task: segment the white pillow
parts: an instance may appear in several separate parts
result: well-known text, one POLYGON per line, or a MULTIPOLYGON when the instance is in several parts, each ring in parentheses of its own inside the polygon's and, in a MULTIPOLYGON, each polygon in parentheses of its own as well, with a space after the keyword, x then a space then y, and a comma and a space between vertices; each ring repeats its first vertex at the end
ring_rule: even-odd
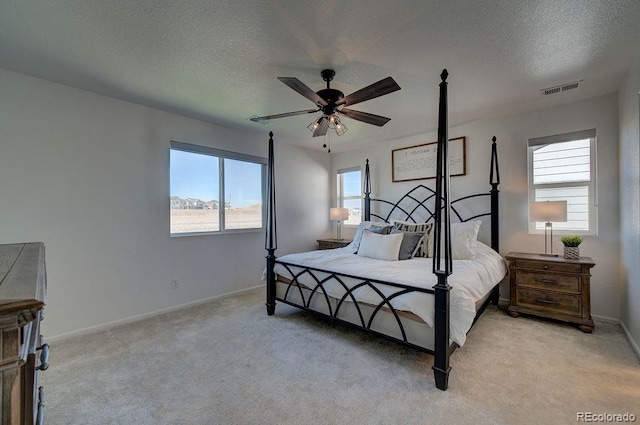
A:
POLYGON ((403 239, 403 235, 402 233, 382 235, 364 229, 357 254, 359 256, 360 256, 389 261, 398 261, 400 247, 403 239))
MULTIPOLYGON (((477 237, 479 229, 482 223, 480 220, 461 223, 451 223, 451 234, 452 256, 453 260, 459 260, 472 259, 476 258, 477 250, 477 237)), ((434 247, 435 243, 433 239, 435 232, 432 230, 430 237, 429 248, 429 257, 433 257, 434 247)), ((441 252, 444 252, 444 246, 441 244, 441 252)))
POLYGON ((368 221, 362 221, 359 225, 354 236, 353 240, 351 244, 354 253, 357 253, 361 240, 364 229, 369 229, 373 227, 382 227, 389 226, 386 222, 368 221))

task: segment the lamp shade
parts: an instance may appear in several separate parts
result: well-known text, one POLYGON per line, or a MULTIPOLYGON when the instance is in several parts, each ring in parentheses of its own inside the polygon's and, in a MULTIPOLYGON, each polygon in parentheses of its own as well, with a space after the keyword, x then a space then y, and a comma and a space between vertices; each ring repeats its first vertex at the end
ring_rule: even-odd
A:
POLYGON ((533 202, 529 204, 529 221, 534 222, 567 222, 567 201, 543 201, 541 202, 533 202))
POLYGON ((330 219, 334 221, 341 220, 343 221, 348 219, 349 217, 349 209, 347 208, 330 208, 330 219))

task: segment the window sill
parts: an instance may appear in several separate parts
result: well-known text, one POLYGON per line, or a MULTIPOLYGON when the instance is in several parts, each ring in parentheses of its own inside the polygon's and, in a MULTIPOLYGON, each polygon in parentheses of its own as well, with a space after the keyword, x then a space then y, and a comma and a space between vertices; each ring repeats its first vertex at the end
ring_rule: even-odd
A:
MULTIPOLYGON (((569 235, 590 236, 598 236, 598 233, 595 231, 571 230, 557 230, 553 229, 553 237, 558 236, 560 237, 569 235)), ((546 231, 542 230, 529 230, 527 234, 534 235, 544 235, 546 231)))
POLYGON ((170 236, 172 238, 191 237, 196 236, 206 236, 227 235, 231 234, 252 233, 264 233, 265 228, 256 228, 254 229, 229 229, 222 231, 200 232, 171 233, 170 236))

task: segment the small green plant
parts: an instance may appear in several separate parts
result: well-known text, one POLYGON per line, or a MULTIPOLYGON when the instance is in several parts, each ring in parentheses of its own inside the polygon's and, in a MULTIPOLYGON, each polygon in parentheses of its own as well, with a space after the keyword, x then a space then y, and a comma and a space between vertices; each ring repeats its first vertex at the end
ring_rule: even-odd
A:
POLYGON ((565 247, 577 247, 583 242, 583 238, 581 236, 575 235, 567 235, 560 238, 565 247))

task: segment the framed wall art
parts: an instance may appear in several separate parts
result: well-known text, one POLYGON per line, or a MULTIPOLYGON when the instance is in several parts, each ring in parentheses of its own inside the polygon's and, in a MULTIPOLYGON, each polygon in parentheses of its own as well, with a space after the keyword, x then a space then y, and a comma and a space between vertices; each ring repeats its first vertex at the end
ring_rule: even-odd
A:
MULTIPOLYGON (((418 145, 392 150, 392 182, 397 182, 436 178, 436 164, 437 142, 430 143, 418 145)), ((466 137, 453 138, 449 140, 450 176, 461 176, 466 175, 466 137)))

